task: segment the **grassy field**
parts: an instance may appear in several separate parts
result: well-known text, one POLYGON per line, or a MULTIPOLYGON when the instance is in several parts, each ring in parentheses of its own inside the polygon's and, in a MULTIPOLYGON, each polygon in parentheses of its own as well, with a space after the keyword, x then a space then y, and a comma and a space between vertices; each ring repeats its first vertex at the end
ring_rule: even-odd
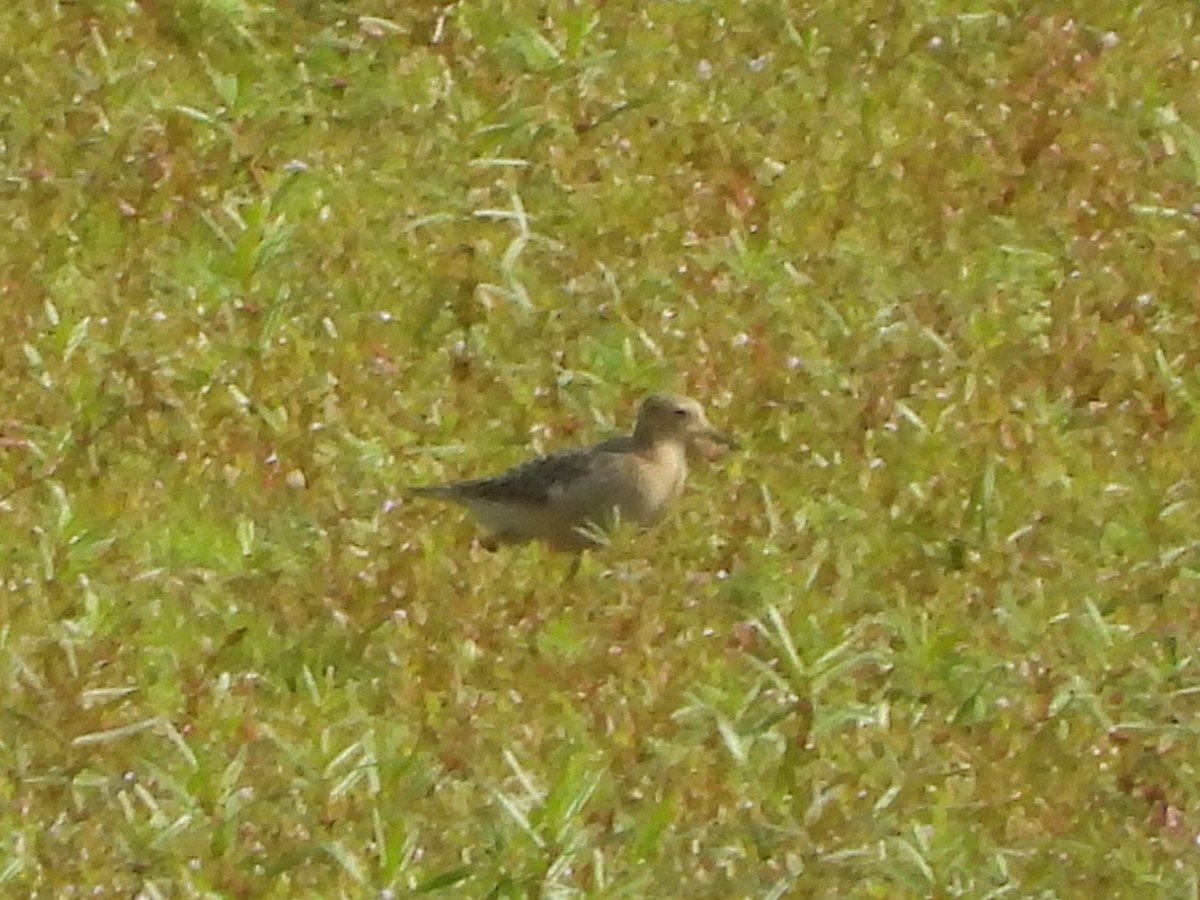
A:
POLYGON ((1200 896, 1200 8, 1191 0, 1002 3, 874 0, 650 2, 131 0, 17 0, 0 10, 0 215, 0 836, 0 897, 927 897, 1186 898, 1200 896), (564 585, 568 561, 535 547, 486 554, 458 510, 402 498, 405 485, 490 473, 532 454, 601 439, 629 426, 639 398, 661 388, 694 394, 745 449, 694 472, 690 492, 658 529, 621 533, 564 585))

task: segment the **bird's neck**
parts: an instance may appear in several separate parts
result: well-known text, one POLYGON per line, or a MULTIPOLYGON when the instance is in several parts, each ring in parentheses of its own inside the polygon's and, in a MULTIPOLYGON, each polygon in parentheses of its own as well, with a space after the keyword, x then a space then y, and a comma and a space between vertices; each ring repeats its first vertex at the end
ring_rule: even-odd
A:
POLYGON ((646 459, 662 466, 679 467, 686 469, 687 455, 687 449, 685 443, 679 439, 658 437, 654 439, 640 440, 635 433, 633 443, 635 451, 646 459))
POLYGON ((652 429, 648 427, 645 423, 639 421, 635 426, 631 439, 633 447, 637 450, 641 451, 649 448, 656 443, 656 437, 652 429))

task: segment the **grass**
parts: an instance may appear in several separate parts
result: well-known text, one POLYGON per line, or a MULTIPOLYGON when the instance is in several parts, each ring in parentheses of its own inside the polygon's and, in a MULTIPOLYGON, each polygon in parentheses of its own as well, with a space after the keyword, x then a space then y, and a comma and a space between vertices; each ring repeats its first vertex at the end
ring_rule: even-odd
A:
POLYGON ((4 243, 0 256, 0 544, 0 892, 10 896, 917 897, 1197 897, 1199 713, 1198 343, 1199 30, 1194 2, 999 5, 765 2, 356 4, 186 1, 16 4, 0 12, 4 243), (456 512, 398 500, 405 485, 478 473, 627 427, 638 397, 660 387, 694 393, 747 450, 695 473, 691 492, 658 530, 622 536, 563 587, 566 563, 537 547, 486 555, 456 512))

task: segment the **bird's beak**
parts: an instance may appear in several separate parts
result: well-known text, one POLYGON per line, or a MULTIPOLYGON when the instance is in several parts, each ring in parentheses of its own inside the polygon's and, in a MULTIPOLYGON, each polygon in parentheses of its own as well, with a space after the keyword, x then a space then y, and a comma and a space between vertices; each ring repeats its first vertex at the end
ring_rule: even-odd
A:
POLYGON ((736 450, 740 449, 739 443, 729 436, 721 432, 717 429, 705 418, 703 422, 703 430, 701 436, 709 440, 732 450, 736 450))
POLYGON ((723 433, 713 429, 713 431, 705 437, 713 442, 721 445, 730 450, 741 450, 741 444, 733 438, 723 433))
POLYGON ((691 449, 702 458, 710 462, 720 459, 729 452, 740 450, 740 445, 737 441, 706 423, 707 428, 703 431, 694 435, 689 442, 691 449))

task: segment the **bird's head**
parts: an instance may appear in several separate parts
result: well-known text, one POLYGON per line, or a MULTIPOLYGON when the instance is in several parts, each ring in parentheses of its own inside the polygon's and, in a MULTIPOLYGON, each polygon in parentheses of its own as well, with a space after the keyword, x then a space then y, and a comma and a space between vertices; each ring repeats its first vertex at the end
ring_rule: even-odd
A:
POLYGON ((663 440, 678 440, 690 446, 697 441, 713 442, 732 448, 738 447, 734 441, 716 429, 709 421, 701 404, 692 398, 676 394, 653 394, 642 402, 635 430, 635 439, 651 444, 663 440))

